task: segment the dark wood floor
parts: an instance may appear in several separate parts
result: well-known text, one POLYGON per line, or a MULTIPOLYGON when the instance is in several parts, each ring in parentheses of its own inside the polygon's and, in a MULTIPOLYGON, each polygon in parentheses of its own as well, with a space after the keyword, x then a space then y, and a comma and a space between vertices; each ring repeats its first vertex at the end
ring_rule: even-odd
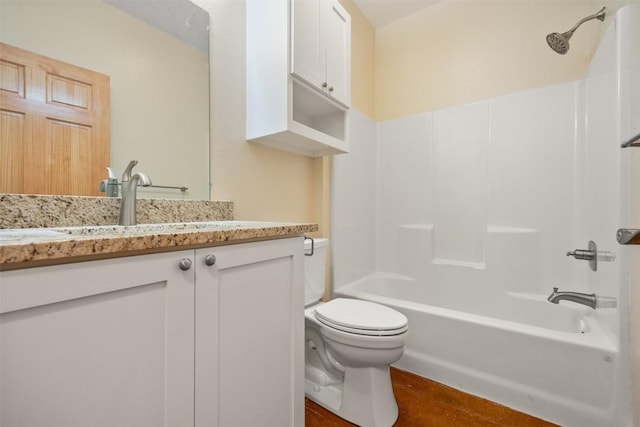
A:
MULTIPOLYGON (((477 426, 540 427, 550 427, 556 425, 537 418, 518 412, 498 404, 457 390, 392 367, 391 375, 394 392, 399 406, 399 415, 394 427, 473 427, 477 426)), ((306 408, 305 417, 306 427, 352 427, 352 424, 336 416, 308 399, 306 399, 306 408)))

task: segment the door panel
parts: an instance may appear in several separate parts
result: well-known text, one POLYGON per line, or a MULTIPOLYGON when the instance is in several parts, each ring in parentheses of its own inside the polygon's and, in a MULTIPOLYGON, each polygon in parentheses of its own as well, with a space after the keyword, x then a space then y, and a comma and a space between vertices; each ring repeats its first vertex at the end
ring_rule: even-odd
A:
POLYGON ((351 70, 350 59, 351 55, 350 18, 348 14, 336 0, 326 10, 327 14, 326 18, 327 32, 326 30, 327 48, 327 80, 329 83, 330 94, 345 105, 350 105, 350 77, 351 70))
MULTIPOLYGON (((0 183, 4 183, 4 187, 12 190, 17 193, 23 193, 23 147, 25 135, 25 123, 26 119, 25 114, 0 110, 0 137, 3 141, 0 145, 0 183)), ((0 192, 3 192, 3 185, 0 184, 0 192)))
POLYGON ((0 192, 42 194, 99 195, 98 184, 104 177, 106 168, 109 164, 109 80, 108 76, 0 43, 0 111, 3 115, 3 131, 0 135, 0 152, 12 161, 1 164, 6 167, 0 174, 0 192), (24 119, 16 122, 16 115, 21 115, 24 119), (21 166, 16 159, 22 159, 21 166))
POLYGON ((303 238, 285 239, 196 250, 197 282, 196 321, 196 426, 265 426, 292 427, 304 425, 304 302, 302 281, 303 257, 303 238), (215 255, 215 264, 207 264, 206 257, 215 255))
POLYGON ((325 68, 326 58, 325 31, 320 19, 323 2, 316 0, 299 0, 291 2, 292 8, 292 38, 291 42, 292 48, 292 73, 312 85, 324 91, 323 84, 327 82, 325 68))

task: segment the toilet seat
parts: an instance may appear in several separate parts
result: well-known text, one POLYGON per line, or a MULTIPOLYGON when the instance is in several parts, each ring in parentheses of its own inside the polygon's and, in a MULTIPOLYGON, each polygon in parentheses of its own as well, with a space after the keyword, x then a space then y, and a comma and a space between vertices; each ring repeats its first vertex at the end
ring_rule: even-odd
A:
POLYGON ((348 333, 371 336, 389 336, 402 334, 408 330, 408 320, 402 313, 380 304, 361 300, 341 298, 337 298, 315 308, 314 313, 316 320, 327 326, 348 333))

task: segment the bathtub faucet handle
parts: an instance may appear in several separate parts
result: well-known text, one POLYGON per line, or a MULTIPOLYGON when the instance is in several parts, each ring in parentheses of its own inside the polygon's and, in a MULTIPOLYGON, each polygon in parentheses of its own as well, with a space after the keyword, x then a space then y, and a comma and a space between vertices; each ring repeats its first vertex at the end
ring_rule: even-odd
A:
POLYGON ((572 256, 577 259, 584 260, 590 260, 594 258, 595 256, 594 252, 588 250, 576 249, 576 250, 568 252, 567 252, 566 256, 572 256))
POLYGON ((598 252, 596 243, 593 241, 589 241, 588 245, 588 249, 576 249, 571 252, 567 252, 566 256, 572 256, 578 260, 585 260, 589 261, 589 266, 593 271, 597 271, 597 264, 598 258, 597 256, 598 252))

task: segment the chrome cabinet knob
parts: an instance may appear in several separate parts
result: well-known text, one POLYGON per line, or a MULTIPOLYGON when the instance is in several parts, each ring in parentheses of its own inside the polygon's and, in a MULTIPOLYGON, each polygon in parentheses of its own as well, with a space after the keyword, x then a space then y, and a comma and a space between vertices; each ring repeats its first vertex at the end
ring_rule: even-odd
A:
POLYGON ((322 87, 323 88, 327 88, 328 84, 327 82, 323 82, 322 87))
POLYGON ((191 259, 187 258, 184 258, 179 261, 179 268, 184 271, 188 271, 192 266, 192 262, 191 259))
POLYGON ((334 87, 332 86, 330 87, 329 88, 329 92, 333 92, 334 91, 334 87))
POLYGON ((215 255, 211 254, 205 256, 204 261, 207 266, 211 266, 215 265, 216 261, 216 259, 215 255))

